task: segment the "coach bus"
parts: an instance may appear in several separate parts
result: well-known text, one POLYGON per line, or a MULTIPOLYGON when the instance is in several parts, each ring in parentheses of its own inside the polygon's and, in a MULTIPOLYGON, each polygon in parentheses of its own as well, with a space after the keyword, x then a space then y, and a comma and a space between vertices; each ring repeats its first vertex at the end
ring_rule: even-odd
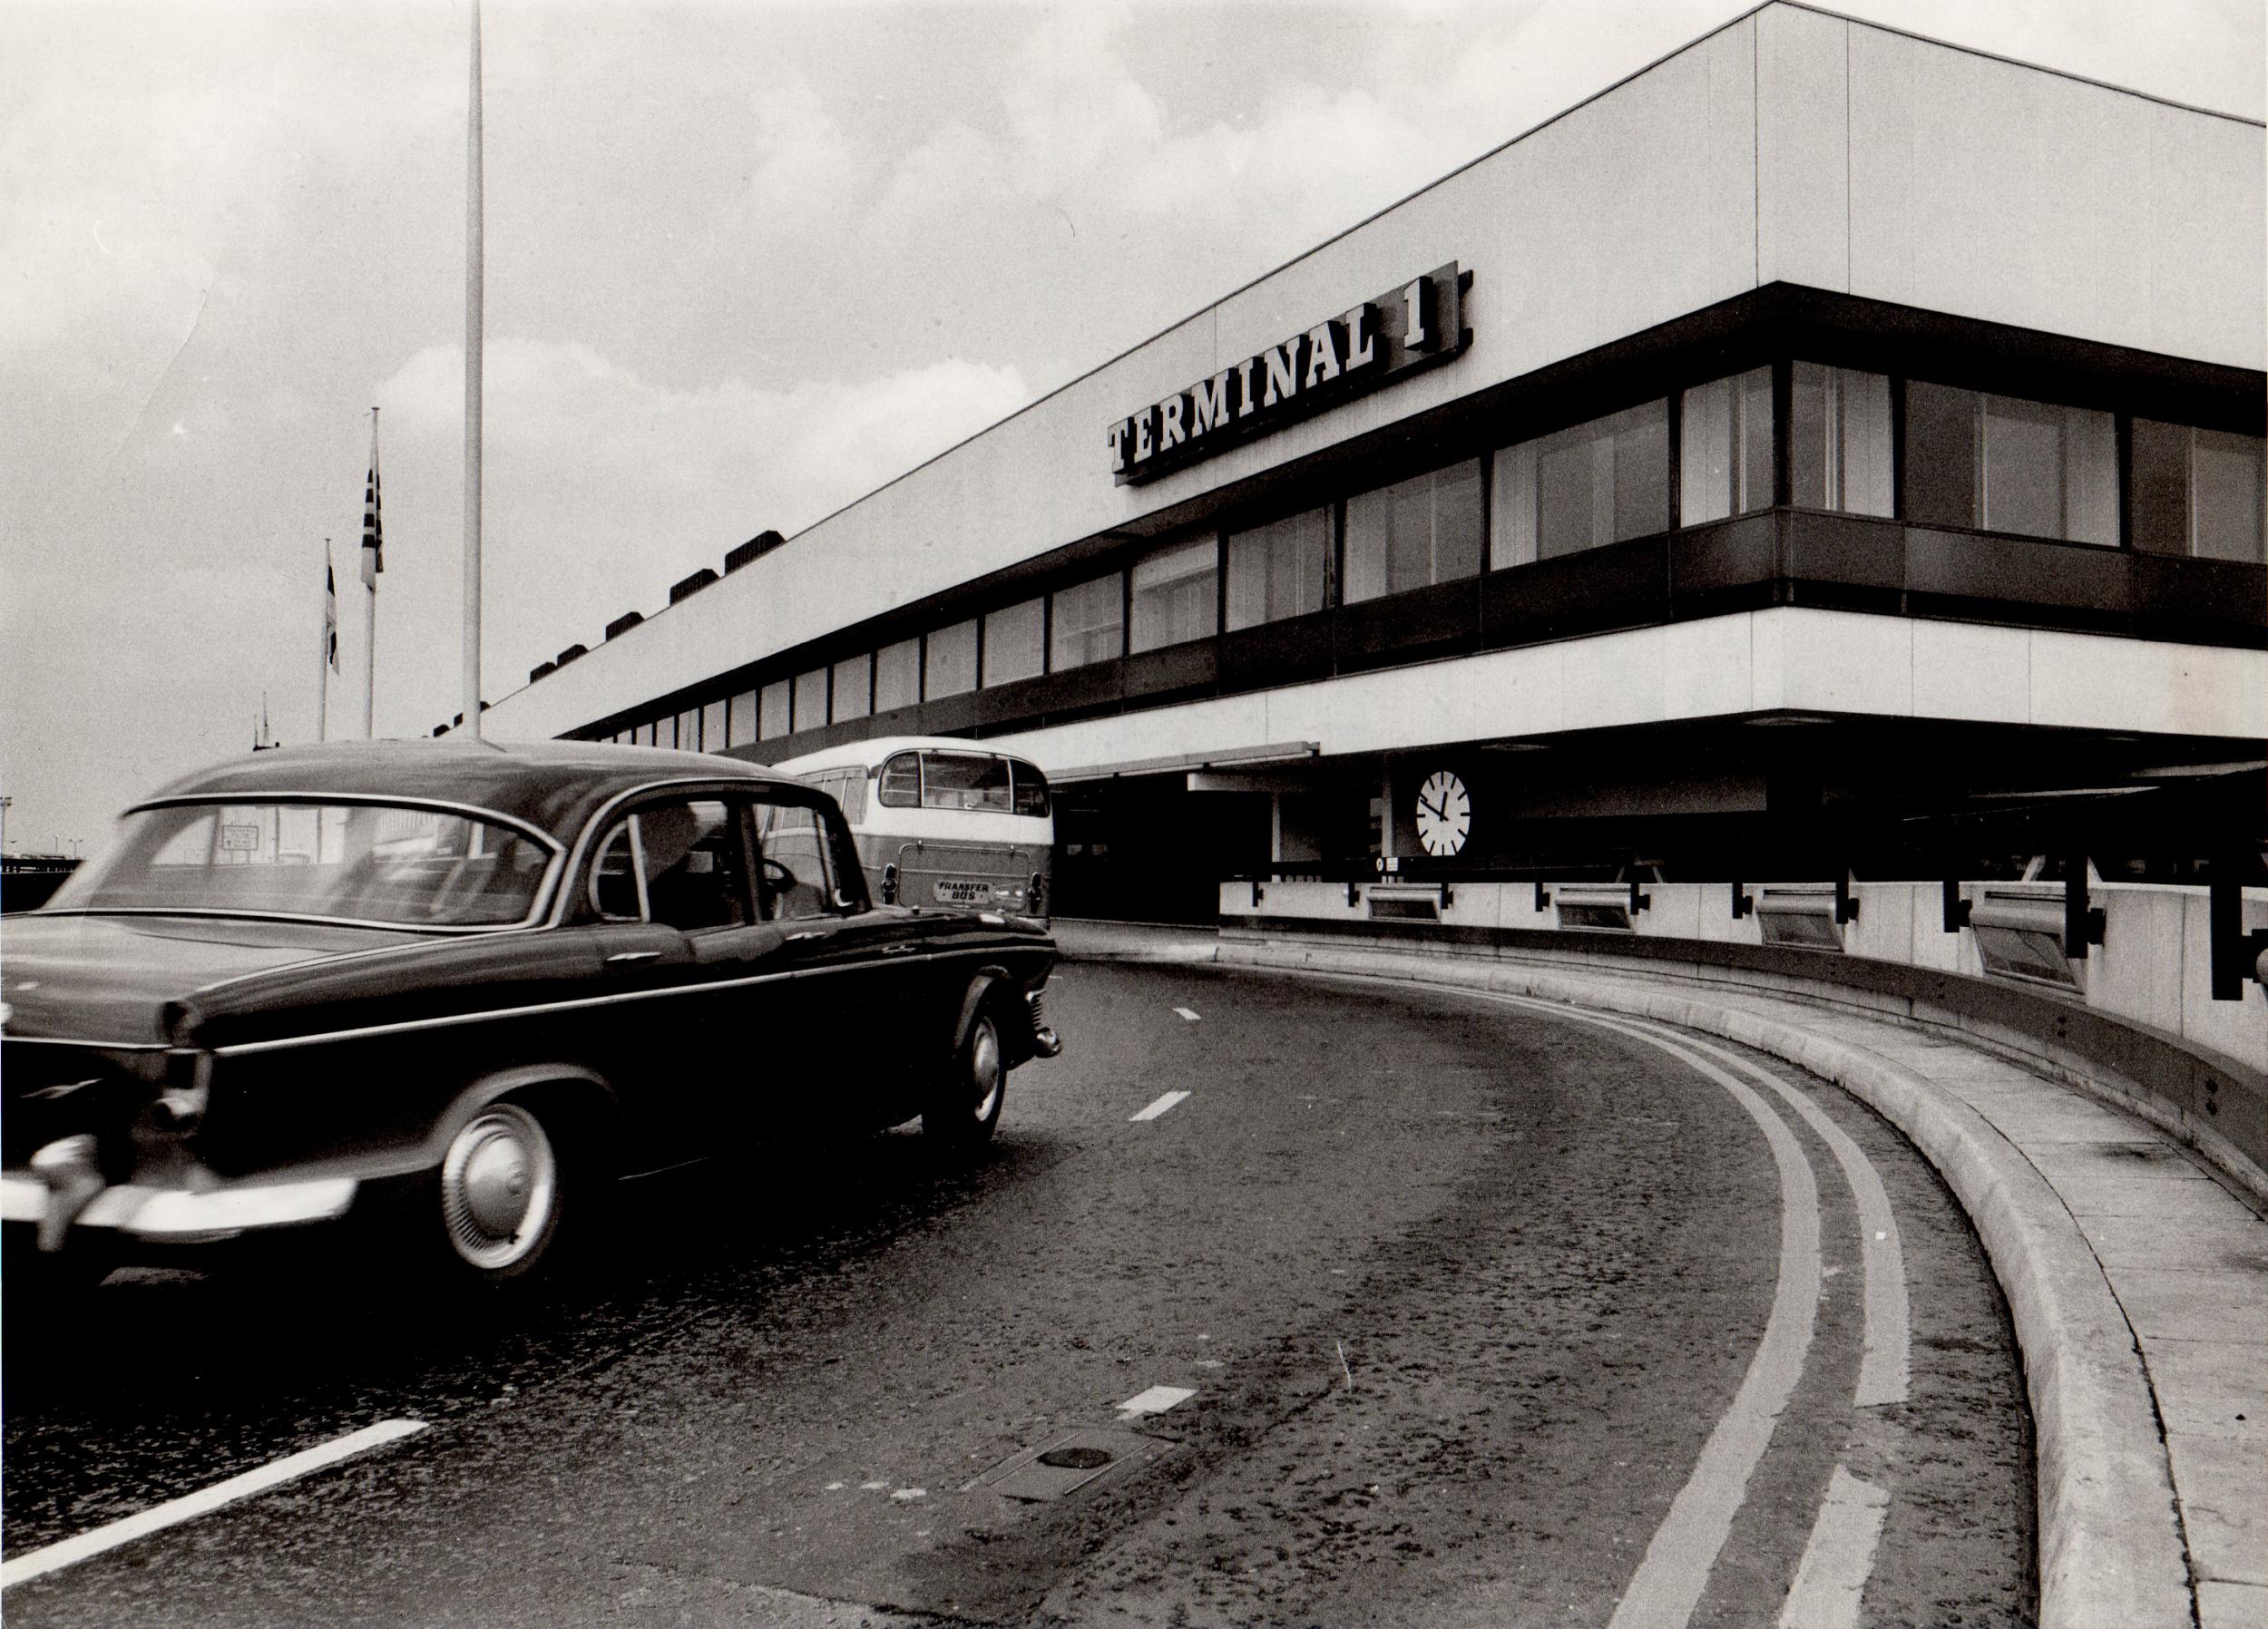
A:
POLYGON ((1031 763, 960 738, 899 736, 866 740, 815 752, 774 766, 828 792, 841 807, 855 835, 871 894, 881 902, 1047 919, 1054 825, 1046 776, 1031 763))

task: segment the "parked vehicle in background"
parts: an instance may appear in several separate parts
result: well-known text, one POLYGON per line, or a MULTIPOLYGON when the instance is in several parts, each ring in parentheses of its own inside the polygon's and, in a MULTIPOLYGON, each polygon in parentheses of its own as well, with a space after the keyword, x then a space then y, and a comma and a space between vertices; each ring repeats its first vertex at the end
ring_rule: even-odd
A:
POLYGON ((610 745, 352 744, 263 753, 180 781, 126 813, 110 854, 85 865, 44 910, 9 918, 0 1005, 0 1215, 12 1261, 35 1268, 163 1255, 166 1246, 354 1216, 457 1278, 496 1283, 533 1274, 569 1233, 599 1225, 611 1181, 709 1157, 754 1165, 769 1146, 914 1118, 943 1147, 963 1151, 993 1134, 1012 1068, 1061 1049, 1040 1012, 1053 943, 1029 922, 891 908, 871 902, 849 830, 829 799, 805 784, 728 758, 610 745))
POLYGON ((1030 762, 958 737, 878 737, 816 752, 774 766, 826 791, 841 807, 854 834, 870 891, 875 899, 925 909, 938 907, 1047 921, 1054 838, 1051 795, 1045 775, 1030 762))

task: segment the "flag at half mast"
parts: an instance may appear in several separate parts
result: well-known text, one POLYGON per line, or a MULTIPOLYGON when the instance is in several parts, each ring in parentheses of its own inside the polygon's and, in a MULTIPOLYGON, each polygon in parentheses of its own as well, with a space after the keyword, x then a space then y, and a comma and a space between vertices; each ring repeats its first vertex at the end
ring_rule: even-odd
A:
POLYGON ((376 575, 383 571, 381 497, 376 408, 373 408, 371 455, 366 491, 366 507, 361 557, 361 577, 366 585, 375 590, 376 575))
POLYGON ((337 607, 334 566, 331 560, 329 540, 326 538, 326 595, 324 608, 324 651, 327 669, 334 673, 339 672, 338 653, 337 607))

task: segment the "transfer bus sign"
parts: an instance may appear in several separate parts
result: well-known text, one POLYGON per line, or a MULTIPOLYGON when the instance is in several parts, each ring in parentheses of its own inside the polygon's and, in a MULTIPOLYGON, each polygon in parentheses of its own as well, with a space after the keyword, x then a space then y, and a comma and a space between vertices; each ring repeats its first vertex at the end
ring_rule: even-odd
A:
POLYGON ((1471 274, 1452 262, 1372 299, 1364 301, 1109 424, 1104 438, 1117 484, 1138 483, 1185 466, 1459 355, 1471 340, 1463 324, 1462 295, 1471 274))
POLYGON ((237 853, 256 853, 260 848, 261 828, 258 824, 223 824, 220 832, 221 852, 237 853))

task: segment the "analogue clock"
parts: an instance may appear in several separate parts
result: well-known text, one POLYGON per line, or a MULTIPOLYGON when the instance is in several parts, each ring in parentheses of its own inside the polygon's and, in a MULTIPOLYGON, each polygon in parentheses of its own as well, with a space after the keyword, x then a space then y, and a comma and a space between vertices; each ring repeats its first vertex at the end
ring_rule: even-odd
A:
POLYGON ((1471 804, 1466 786, 1455 774, 1442 769, 1430 775, 1418 789, 1415 814, 1416 833, 1427 854, 1438 857, 1455 855, 1463 848, 1471 825, 1471 804))

